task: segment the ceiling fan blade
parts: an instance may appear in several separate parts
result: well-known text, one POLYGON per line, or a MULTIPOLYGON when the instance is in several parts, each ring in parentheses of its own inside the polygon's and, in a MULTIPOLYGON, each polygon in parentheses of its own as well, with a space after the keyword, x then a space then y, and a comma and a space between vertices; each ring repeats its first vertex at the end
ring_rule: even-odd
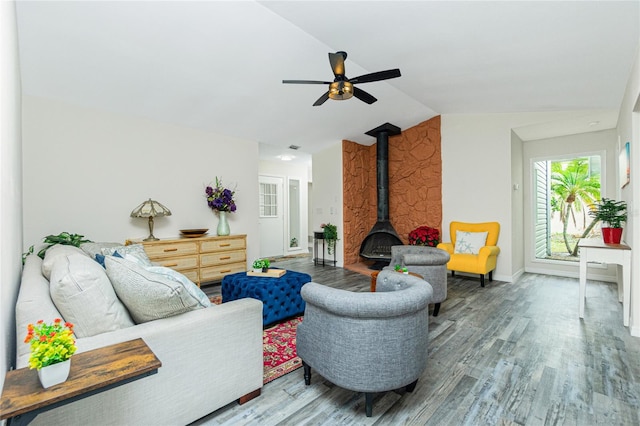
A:
POLYGON ((335 76, 344 76, 345 72, 344 65, 344 61, 347 53, 341 52, 337 52, 335 53, 329 53, 329 59, 331 66, 333 72, 335 76))
POLYGON ((304 80, 282 80, 283 84, 331 84, 331 82, 322 81, 304 80))
POLYGON ((328 91, 322 95, 313 105, 314 106, 319 106, 329 99, 329 91, 328 91))
POLYGON ((353 88, 354 90, 354 96, 364 102, 368 104, 371 104, 377 101, 375 97, 361 89, 358 88, 354 86, 353 88))
POLYGON ((401 74, 399 69, 390 69, 392 70, 381 71, 363 75, 348 80, 353 84, 372 82, 400 77, 401 74))

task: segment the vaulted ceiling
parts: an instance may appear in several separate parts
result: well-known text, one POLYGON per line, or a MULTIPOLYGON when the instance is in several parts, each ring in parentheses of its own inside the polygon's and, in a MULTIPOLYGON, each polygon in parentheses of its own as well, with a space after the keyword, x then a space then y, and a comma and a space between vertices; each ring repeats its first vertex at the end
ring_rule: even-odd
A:
MULTIPOLYGON (((23 90, 24 94, 58 99, 84 106, 140 116, 260 142, 264 153, 285 153, 290 144, 301 146, 301 151, 313 153, 345 138, 370 145, 375 140, 363 133, 387 121, 406 129, 438 114, 572 111, 573 132, 613 127, 638 46, 640 13, 639 1, 500 2, 406 1, 171 1, 107 2, 18 1, 17 12, 23 90), (342 50, 349 53, 345 66, 347 77, 399 67, 401 78, 358 85, 379 100, 370 106, 354 98, 344 101, 329 101, 317 108, 311 105, 327 88, 319 85, 282 85, 282 79, 333 80, 327 53, 342 50)), ((536 138, 535 130, 525 137, 536 138)))

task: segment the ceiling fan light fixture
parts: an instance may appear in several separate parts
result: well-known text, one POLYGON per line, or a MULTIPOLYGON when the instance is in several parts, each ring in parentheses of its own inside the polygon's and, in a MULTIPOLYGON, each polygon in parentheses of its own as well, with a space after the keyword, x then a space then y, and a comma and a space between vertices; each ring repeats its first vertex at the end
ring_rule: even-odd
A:
POLYGON ((354 90, 353 86, 350 82, 346 81, 337 81, 337 82, 330 83, 328 97, 334 100, 345 100, 353 97, 353 90, 354 90))

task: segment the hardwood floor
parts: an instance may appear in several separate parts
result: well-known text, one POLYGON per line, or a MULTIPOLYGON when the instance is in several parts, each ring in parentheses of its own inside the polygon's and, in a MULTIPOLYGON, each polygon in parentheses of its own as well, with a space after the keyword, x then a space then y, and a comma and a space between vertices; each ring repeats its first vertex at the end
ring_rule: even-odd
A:
MULTIPOLYGON (((545 275, 525 274, 517 283, 493 281, 481 289, 478 278, 448 277, 448 299, 443 303, 438 317, 430 317, 430 340, 428 364, 413 393, 391 392, 377 394, 374 400, 373 417, 367 418, 364 412, 364 395, 336 387, 315 373, 310 386, 305 387, 301 368, 264 386, 261 396, 243 405, 232 403, 197 421, 193 425, 557 425, 640 425, 640 338, 631 337, 627 328, 622 326, 622 306, 617 301, 617 287, 612 283, 588 281, 585 320, 578 319, 578 280, 545 275)), ((309 257, 277 261, 274 266, 309 273, 316 282, 353 291, 368 291, 370 281, 367 276, 340 268, 314 266, 309 257)), ((209 294, 219 294, 219 286, 204 288, 209 294)))

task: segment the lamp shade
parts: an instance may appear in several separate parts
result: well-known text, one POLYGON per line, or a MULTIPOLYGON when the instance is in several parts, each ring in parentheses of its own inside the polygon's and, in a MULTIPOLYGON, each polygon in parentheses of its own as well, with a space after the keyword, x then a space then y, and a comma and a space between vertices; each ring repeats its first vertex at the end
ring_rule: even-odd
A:
POLYGON ((131 212, 131 217, 152 217, 171 216, 171 211, 167 207, 156 201, 150 198, 138 206, 131 212))
POLYGON ((150 236, 143 241, 154 241, 159 240, 153 234, 153 228, 154 224, 153 217, 170 216, 172 212, 166 207, 160 203, 150 198, 150 199, 144 202, 137 207, 131 212, 130 216, 133 217, 148 218, 149 224, 149 228, 150 236))

